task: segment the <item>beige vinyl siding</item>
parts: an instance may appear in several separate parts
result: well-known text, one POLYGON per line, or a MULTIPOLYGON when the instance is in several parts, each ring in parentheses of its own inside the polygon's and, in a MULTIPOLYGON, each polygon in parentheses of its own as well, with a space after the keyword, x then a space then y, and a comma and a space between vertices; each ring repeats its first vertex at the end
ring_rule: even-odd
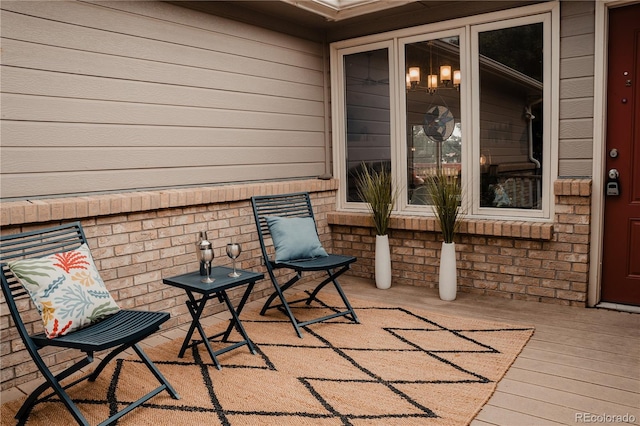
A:
POLYGON ((327 170, 324 78, 323 45, 160 2, 2 2, 2 98, 1 195, 3 199, 63 194, 130 190, 253 180, 295 178, 321 175, 327 170))
POLYGON ((593 1, 562 1, 561 6, 560 73, 559 138, 559 176, 592 176, 593 139, 594 63, 595 19, 594 5, 593 1))

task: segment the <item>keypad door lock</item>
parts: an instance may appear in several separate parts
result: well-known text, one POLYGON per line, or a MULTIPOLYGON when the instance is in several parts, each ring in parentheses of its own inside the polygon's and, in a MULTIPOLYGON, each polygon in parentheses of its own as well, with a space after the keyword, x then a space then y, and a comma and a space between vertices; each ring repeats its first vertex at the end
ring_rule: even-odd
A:
POLYGON ((606 184, 606 196, 620 196, 620 185, 618 180, 619 176, 619 173, 617 169, 610 169, 608 173, 608 180, 606 184))

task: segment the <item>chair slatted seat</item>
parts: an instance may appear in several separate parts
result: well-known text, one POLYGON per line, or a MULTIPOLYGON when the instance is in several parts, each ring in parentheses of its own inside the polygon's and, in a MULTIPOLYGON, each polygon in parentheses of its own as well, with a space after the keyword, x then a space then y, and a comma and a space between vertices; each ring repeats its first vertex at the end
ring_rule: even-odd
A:
POLYGON ((267 271, 275 290, 266 301, 261 311, 262 316, 270 309, 278 309, 287 315, 299 337, 302 337, 301 327, 312 324, 343 316, 355 323, 359 323, 357 316, 348 299, 337 279, 341 275, 350 269, 350 265, 356 261, 357 257, 331 254, 325 257, 319 257, 308 259, 296 259, 278 262, 272 258, 273 250, 273 243, 270 230, 267 221, 267 217, 300 218, 311 218, 315 225, 315 219, 309 194, 305 192, 298 193, 263 196, 255 196, 251 198, 254 216, 263 258, 267 271), (291 309, 292 304, 304 302, 309 306, 313 300, 318 300, 318 294, 327 284, 333 284, 344 304, 344 308, 332 307, 334 313, 305 321, 299 321, 294 315, 291 309), (329 275, 317 285, 307 298, 296 300, 287 300, 284 293, 300 280, 304 272, 317 272, 324 271, 329 275), (282 285, 278 280, 275 271, 282 268, 294 271, 295 275, 282 285), (273 304, 275 300, 279 300, 278 304, 273 304))
POLYGON ((156 388, 103 421, 101 425, 111 424, 124 415, 161 392, 166 390, 173 399, 180 399, 178 394, 140 347, 139 342, 158 331, 161 325, 170 318, 169 313, 128 310, 122 310, 88 326, 54 338, 49 338, 43 333, 30 335, 24 322, 22 316, 28 312, 23 312, 17 307, 21 299, 31 297, 7 265, 7 261, 30 258, 36 258, 76 249, 87 242, 82 228, 79 222, 0 237, 0 264, 2 271, 1 283, 8 309, 29 354, 46 381, 31 393, 15 416, 19 424, 25 424, 35 404, 47 400, 57 395, 71 413, 78 424, 88 425, 87 420, 67 393, 67 389, 85 380, 94 381, 112 359, 131 347, 161 384, 156 388), (43 359, 39 351, 47 347, 71 348, 83 352, 86 356, 57 374, 53 373, 43 359), (60 382, 93 362, 95 352, 109 350, 97 367, 91 372, 82 376, 63 386, 60 382), (40 396, 49 390, 48 394, 40 396))

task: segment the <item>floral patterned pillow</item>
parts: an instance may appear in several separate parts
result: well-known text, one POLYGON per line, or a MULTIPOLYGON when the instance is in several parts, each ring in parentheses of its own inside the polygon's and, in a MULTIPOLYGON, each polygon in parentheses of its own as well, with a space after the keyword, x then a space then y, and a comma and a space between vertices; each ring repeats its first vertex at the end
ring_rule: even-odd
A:
POLYGON ((29 293, 42 317, 47 337, 51 339, 84 327, 119 311, 119 307, 111 296, 99 274, 87 245, 84 244, 77 249, 40 258, 32 258, 8 262, 8 266, 29 293))

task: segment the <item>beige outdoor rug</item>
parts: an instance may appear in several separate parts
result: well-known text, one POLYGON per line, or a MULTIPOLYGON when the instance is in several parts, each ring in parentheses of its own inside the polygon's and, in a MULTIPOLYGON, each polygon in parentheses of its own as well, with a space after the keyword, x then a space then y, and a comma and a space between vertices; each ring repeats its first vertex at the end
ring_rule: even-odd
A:
MULTIPOLYGON (((361 324, 338 319, 305 327, 303 339, 298 338, 284 316, 275 310, 263 317, 248 308, 240 315, 246 330, 256 345, 258 354, 254 355, 244 346, 220 356, 222 370, 216 369, 203 346, 188 351, 181 360, 177 356, 182 338, 146 351, 182 397, 174 401, 165 391, 117 422, 122 425, 420 425, 464 425, 469 423, 491 396, 500 380, 533 334, 533 328, 440 315, 423 310, 402 308, 371 302, 352 300, 361 324)), ((109 411, 134 400, 158 384, 138 360, 120 360, 111 364, 94 383, 83 382, 69 392, 91 423, 95 424, 107 417, 109 411)), ((73 420, 61 403, 53 401, 38 404, 31 413, 28 425, 74 424, 73 420)), ((22 401, 15 401, 2 405, 1 425, 15 424, 13 417, 22 401)), ((300 319, 326 309, 315 303, 313 309, 295 309, 300 319)), ((225 322, 209 329, 212 334, 226 326, 225 322)), ((323 301, 338 304, 332 296, 324 296, 323 301)))

